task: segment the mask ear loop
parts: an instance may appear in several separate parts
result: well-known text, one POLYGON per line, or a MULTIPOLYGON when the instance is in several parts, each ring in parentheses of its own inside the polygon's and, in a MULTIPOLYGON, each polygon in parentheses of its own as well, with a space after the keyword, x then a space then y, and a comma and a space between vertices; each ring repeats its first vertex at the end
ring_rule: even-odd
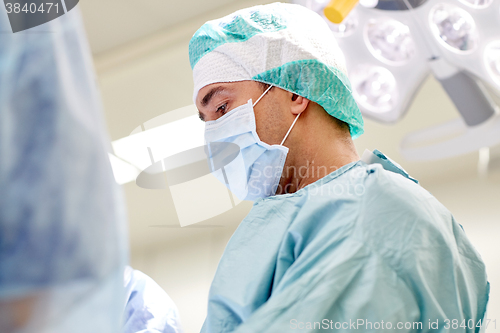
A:
MULTIPOLYGON (((299 113, 296 117, 289 129, 285 136, 280 145, 282 146, 292 129, 301 113, 299 113)), ((273 86, 274 85, 270 85, 267 89, 257 100, 252 106, 253 108, 263 97, 273 86)))
POLYGON ((273 86, 274 85, 270 85, 267 89, 258 99, 252 106, 253 108, 262 98, 273 86))
POLYGON ((300 115, 302 114, 300 112, 296 117, 289 129, 285 136, 280 145, 282 146, 292 129, 295 124, 295 123, 300 115))

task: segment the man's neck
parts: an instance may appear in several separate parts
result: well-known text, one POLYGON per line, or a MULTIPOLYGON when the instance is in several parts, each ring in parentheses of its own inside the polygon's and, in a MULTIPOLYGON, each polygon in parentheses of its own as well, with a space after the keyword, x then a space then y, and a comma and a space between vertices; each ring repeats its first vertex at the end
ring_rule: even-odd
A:
POLYGON ((338 149, 329 150, 322 147, 308 154, 307 153, 296 157, 293 165, 286 165, 282 175, 278 189, 276 194, 292 193, 322 178, 349 163, 359 160, 359 157, 355 151, 347 150, 343 151, 338 149))
POLYGON ((287 140, 289 151, 284 167, 276 194, 293 193, 302 188, 324 177, 345 165, 360 159, 349 132, 349 128, 343 126, 316 103, 310 103, 308 107, 291 132, 287 140))

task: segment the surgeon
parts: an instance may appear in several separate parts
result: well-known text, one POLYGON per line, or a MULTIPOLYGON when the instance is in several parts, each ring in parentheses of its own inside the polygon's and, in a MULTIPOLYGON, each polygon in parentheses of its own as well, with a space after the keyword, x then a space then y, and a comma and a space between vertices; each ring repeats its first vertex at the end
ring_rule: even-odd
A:
MULTIPOLYGON (((205 137, 208 144, 221 142, 238 144, 240 150, 238 157, 213 170, 213 174, 241 199, 254 201, 252 208, 229 241, 221 259, 210 289, 207 316, 202 329, 204 333, 318 331, 326 330, 376 332, 476 332, 484 328, 489 285, 482 259, 450 212, 394 162, 379 151, 369 152, 360 160, 352 140, 363 133, 363 120, 353 97, 342 54, 326 23, 318 14, 298 5, 274 3, 241 10, 222 18, 205 23, 193 36, 189 45, 189 55, 194 77, 194 99, 201 119, 206 122, 205 137)), ((221 150, 209 150, 209 162, 220 160, 221 150)))
POLYGON ((113 177, 108 154, 110 143, 103 120, 101 103, 92 66, 92 60, 79 11, 75 8, 61 17, 26 31, 13 34, 6 11, 0 9, 0 333, 182 333, 176 308, 166 293, 145 274, 126 266, 128 259, 125 206, 123 194, 113 177))

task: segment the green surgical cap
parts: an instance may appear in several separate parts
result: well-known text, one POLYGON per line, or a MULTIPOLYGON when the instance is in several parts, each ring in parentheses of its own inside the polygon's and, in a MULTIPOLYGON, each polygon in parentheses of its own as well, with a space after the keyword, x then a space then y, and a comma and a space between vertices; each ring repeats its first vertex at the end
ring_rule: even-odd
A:
POLYGON ((189 54, 194 80, 194 92, 193 99, 195 100, 200 89, 212 83, 252 80, 270 84, 304 97, 321 105, 330 115, 349 124, 351 136, 355 138, 363 133, 363 121, 361 113, 353 97, 343 55, 334 38, 333 34, 321 16, 303 6, 283 3, 256 6, 241 10, 219 19, 206 22, 193 36, 189 45, 189 54))

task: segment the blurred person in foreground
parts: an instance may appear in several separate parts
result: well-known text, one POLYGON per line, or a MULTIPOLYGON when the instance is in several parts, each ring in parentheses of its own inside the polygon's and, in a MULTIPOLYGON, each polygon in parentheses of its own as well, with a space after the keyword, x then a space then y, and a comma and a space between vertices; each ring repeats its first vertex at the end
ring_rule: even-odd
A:
POLYGON ((128 259, 125 207, 122 193, 113 176, 108 155, 110 144, 102 117, 101 103, 92 66, 92 58, 84 33, 79 11, 74 9, 61 17, 26 31, 12 33, 6 11, 0 10, 0 332, 47 333, 133 333, 137 332, 164 333, 182 332, 176 308, 163 290, 147 276, 126 266, 128 259), (142 297, 148 304, 137 301, 142 297))

